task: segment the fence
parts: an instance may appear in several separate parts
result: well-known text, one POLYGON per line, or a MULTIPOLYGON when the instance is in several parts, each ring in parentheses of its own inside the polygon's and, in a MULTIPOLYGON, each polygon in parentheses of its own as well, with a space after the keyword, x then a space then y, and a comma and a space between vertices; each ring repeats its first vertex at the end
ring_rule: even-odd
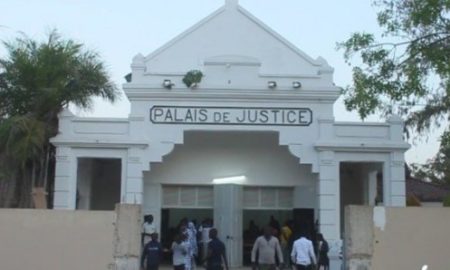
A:
POLYGON ((428 265, 428 270, 439 270, 450 269, 450 257, 449 253, 450 235, 449 231, 450 217, 450 208, 422 208, 418 207, 396 208, 353 206, 348 206, 345 210, 345 239, 346 269, 353 270, 387 270, 391 269, 400 270, 420 270, 424 265, 428 265))
POLYGON ((138 270, 140 221, 140 207, 133 205, 118 205, 115 211, 86 211, 18 209, 0 209, 0 269, 11 270, 31 269, 36 270, 100 270, 104 269, 131 270, 138 270))

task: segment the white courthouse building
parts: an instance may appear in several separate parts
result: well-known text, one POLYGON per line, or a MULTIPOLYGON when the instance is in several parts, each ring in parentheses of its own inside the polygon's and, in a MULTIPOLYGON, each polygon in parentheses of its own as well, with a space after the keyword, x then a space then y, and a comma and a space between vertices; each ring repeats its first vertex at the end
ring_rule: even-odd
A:
POLYGON ((266 224, 272 215, 281 223, 290 218, 301 224, 313 227, 315 222, 331 246, 332 269, 338 268, 343 226, 343 207, 348 204, 398 206, 405 206, 404 152, 410 147, 402 138, 403 124, 400 118, 392 117, 384 123, 335 122, 333 106, 341 91, 333 82, 333 68, 321 57, 311 58, 241 7, 236 0, 227 0, 225 5, 154 52, 146 56, 138 53, 132 60, 130 81, 122 86, 132 106, 129 118, 90 118, 76 117, 67 110, 60 114, 59 134, 51 141, 57 147, 54 209, 110 210, 117 202, 141 204, 144 213, 153 215, 160 232, 175 224, 182 217, 194 218, 199 221, 210 216, 227 246, 231 265, 237 267, 243 264, 248 248, 244 233, 251 219, 261 226, 266 224), (200 70, 203 74, 202 81, 193 87, 187 87, 183 82, 184 75, 193 70, 200 70))

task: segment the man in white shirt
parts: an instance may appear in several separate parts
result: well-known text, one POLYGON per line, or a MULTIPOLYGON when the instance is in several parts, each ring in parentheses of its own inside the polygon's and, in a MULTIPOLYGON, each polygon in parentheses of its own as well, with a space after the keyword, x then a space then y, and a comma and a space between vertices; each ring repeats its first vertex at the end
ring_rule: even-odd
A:
POLYGON ((151 236, 153 233, 157 233, 157 230, 155 224, 152 222, 154 221, 152 215, 145 215, 144 218, 144 222, 142 228, 142 245, 144 246, 149 242, 151 241, 151 236))
POLYGON ((312 242, 306 238, 304 233, 302 233, 300 238, 294 242, 291 255, 291 259, 296 266, 298 270, 311 270, 316 263, 316 258, 315 256, 312 242))

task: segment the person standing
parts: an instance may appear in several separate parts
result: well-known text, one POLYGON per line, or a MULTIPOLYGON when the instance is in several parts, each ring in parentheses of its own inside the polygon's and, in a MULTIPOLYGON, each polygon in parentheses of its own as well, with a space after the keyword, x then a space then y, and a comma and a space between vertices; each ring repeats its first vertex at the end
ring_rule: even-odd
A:
POLYGON ((207 261, 206 269, 209 270, 220 270, 224 269, 223 265, 225 266, 225 270, 228 270, 228 264, 226 256, 226 251, 224 243, 218 239, 217 234, 218 236, 218 232, 217 229, 213 228, 209 230, 209 238, 211 239, 208 244, 206 261, 207 261))
POLYGON ((281 228, 280 237, 280 242, 283 255, 283 259, 285 264, 285 266, 290 267, 290 243, 293 232, 292 229, 293 225, 293 221, 291 220, 287 220, 289 221, 286 221, 284 226, 281 228))
POLYGON ((179 234, 175 237, 175 241, 172 244, 171 251, 172 249, 172 258, 173 266, 174 270, 185 270, 186 256, 188 253, 187 247, 184 243, 185 237, 183 234, 179 234))
POLYGON ((318 270, 320 270, 323 265, 323 270, 329 270, 329 259, 328 255, 329 247, 328 242, 326 241, 321 233, 320 232, 317 236, 317 240, 319 241, 318 246, 318 270))
POLYGON ((189 261, 190 269, 195 269, 195 258, 198 254, 197 237, 197 231, 193 222, 188 222, 188 226, 186 230, 189 246, 189 257, 190 255, 189 261))
POLYGON ((258 268, 260 270, 276 270, 276 257, 281 265, 283 265, 283 258, 281 249, 280 244, 277 238, 272 235, 273 231, 271 226, 266 226, 264 229, 264 235, 257 238, 253 246, 251 257, 251 261, 254 269, 258 268), (258 253, 258 261, 256 259, 258 253))
POLYGON ((182 246, 183 244, 186 250, 185 259, 185 270, 192 270, 192 255, 193 253, 191 244, 189 240, 189 231, 187 228, 183 227, 182 226, 182 231, 183 237, 182 246))
POLYGON ((162 247, 160 243, 158 241, 158 234, 156 233, 152 233, 151 236, 151 241, 148 242, 144 247, 141 258, 141 270, 158 270, 161 256, 162 254, 162 247))
POLYGON ((201 233, 201 245, 200 262, 206 261, 205 260, 207 259, 208 249, 208 243, 210 242, 210 238, 209 234, 211 229, 212 229, 212 221, 209 219, 205 219, 199 229, 199 230, 201 233))
POLYGON ((154 220, 153 216, 151 215, 145 215, 144 218, 144 222, 142 226, 142 246, 144 246, 149 242, 152 240, 151 236, 153 233, 157 233, 156 227, 153 222, 154 220))
POLYGON ((296 265, 297 270, 313 270, 313 266, 316 265, 316 259, 312 242, 306 238, 306 234, 304 231, 300 233, 300 238, 294 242, 292 250, 291 255, 292 262, 296 265))

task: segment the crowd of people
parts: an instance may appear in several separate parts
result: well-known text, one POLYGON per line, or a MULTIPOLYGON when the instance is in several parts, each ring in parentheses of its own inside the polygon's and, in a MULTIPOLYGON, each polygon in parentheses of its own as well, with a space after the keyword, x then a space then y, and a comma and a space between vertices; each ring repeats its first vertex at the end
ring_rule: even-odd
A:
POLYGON ((196 269, 197 265, 205 265, 207 270, 217 270, 228 269, 224 243, 217 238, 218 233, 217 229, 213 228, 211 219, 204 220, 200 226, 197 226, 195 221, 190 221, 186 218, 182 219, 177 227, 173 232, 173 240, 170 249, 164 249, 158 240, 158 235, 153 224, 153 216, 147 215, 144 220, 142 236, 143 248, 141 259, 141 270, 156 270, 158 269, 163 252, 172 252, 172 263, 174 270, 192 270, 196 269))
MULTIPOLYGON (((270 220, 261 233, 255 238, 251 253, 251 261, 253 269, 266 270, 271 270, 287 268, 293 268, 299 270, 329 270, 329 261, 328 254, 329 248, 328 243, 324 238, 322 234, 318 233, 314 242, 308 237, 310 232, 304 227, 298 228, 298 232, 294 235, 294 222, 291 220, 286 221, 283 227, 280 226, 278 222, 272 215, 270 220), (295 235, 299 235, 298 236, 295 240, 295 235)), ((250 221, 249 228, 245 233, 247 237, 254 237, 259 233, 259 228, 255 225, 254 221, 250 221)))
MULTIPOLYGON (((173 234, 173 239, 170 249, 164 249, 158 240, 158 236, 151 214, 144 217, 143 231, 142 235, 143 249, 141 260, 141 268, 148 270, 157 270, 164 251, 172 253, 172 262, 174 270, 195 270, 197 266, 202 265, 208 270, 228 270, 225 245, 218 237, 217 229, 213 228, 213 221, 209 219, 204 221, 200 225, 196 225, 195 221, 191 221, 186 218, 182 219, 173 234)), ((294 240, 294 224, 292 220, 286 221, 282 228, 272 215, 267 226, 263 228, 262 233, 252 220, 250 221, 249 229, 244 233, 245 237, 254 237, 251 253, 251 261, 253 270, 271 270, 287 268, 293 268, 299 270, 329 270, 328 245, 322 234, 317 234, 315 244, 309 239, 307 230, 302 228, 297 232, 298 238, 294 240)))

